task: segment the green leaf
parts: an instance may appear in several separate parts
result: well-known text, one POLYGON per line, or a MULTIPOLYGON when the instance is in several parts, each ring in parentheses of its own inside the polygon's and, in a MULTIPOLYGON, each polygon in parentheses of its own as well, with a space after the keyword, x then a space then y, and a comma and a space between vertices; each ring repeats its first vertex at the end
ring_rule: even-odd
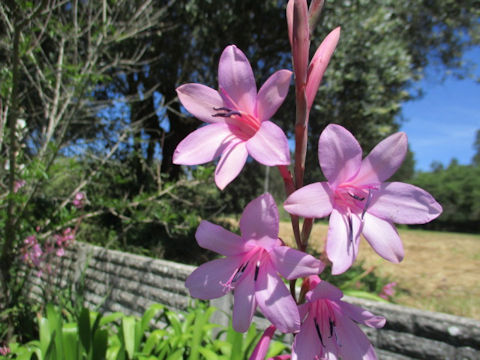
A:
POLYGON ((64 324, 62 333, 65 355, 68 354, 68 358, 72 360, 78 360, 80 355, 79 352, 80 338, 79 340, 78 329, 77 324, 73 323, 64 324))
POLYGON ((93 343, 92 360, 101 360, 106 358, 108 339, 108 331, 104 329, 96 331, 94 336, 93 343))
POLYGON ((129 359, 133 359, 135 348, 135 318, 132 316, 127 316, 122 319, 123 341, 124 346, 129 358, 129 359))
POLYGON ((360 298, 387 303, 389 302, 384 299, 375 294, 370 293, 365 291, 350 289, 348 289, 343 291, 344 295, 360 298))
POLYGON ((90 314, 88 309, 84 307, 81 311, 78 321, 78 325, 79 335, 81 342, 81 343, 87 354, 90 352, 92 338, 90 324, 90 314))

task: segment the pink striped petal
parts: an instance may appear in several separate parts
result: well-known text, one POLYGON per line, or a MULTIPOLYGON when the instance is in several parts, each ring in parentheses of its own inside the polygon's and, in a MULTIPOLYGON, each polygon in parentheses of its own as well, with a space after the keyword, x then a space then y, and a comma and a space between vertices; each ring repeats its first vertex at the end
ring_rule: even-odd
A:
POLYGON ((217 91, 204 85, 195 83, 190 83, 179 86, 176 90, 179 100, 188 112, 200 120, 209 123, 221 123, 225 122, 224 118, 211 116, 216 113, 215 108, 220 108, 224 106, 224 101, 217 91))
POLYGON ((238 255, 245 252, 245 242, 241 237, 219 226, 203 220, 198 227, 195 236, 198 243, 202 248, 208 249, 225 256, 231 256, 238 255))
POLYGON ((324 174, 327 179, 329 184, 334 187, 353 178, 357 173, 361 166, 362 152, 360 145, 352 134, 347 130, 341 126, 334 124, 330 124, 325 128, 320 137, 318 147, 318 153, 320 165, 324 174))
POLYGON ((270 76, 260 89, 256 100, 255 113, 257 117, 260 121, 265 121, 270 119, 276 112, 284 100, 288 93, 292 72, 288 70, 279 70, 270 76))
POLYGON ((312 302, 322 299, 335 300, 333 301, 340 300, 343 296, 343 292, 339 289, 333 285, 326 281, 321 281, 316 287, 307 294, 307 301, 312 302))
POLYGON ((286 246, 277 246, 270 253, 271 260, 276 270, 284 277, 288 280, 296 279, 302 277, 318 274, 322 272, 325 266, 321 261, 308 254, 286 246))
POLYGON ((250 202, 245 208, 242 214, 239 225, 243 239, 261 239, 265 237, 272 239, 278 239, 279 221, 278 209, 274 199, 269 193, 265 193, 250 202))
POLYGON ((222 284, 227 283, 230 278, 234 273, 242 261, 242 257, 228 257, 214 260, 203 264, 193 271, 186 280, 185 285, 188 289, 191 296, 197 298, 205 300, 214 299, 225 295, 225 288, 222 284))
POLYGON ((284 208, 288 213, 307 218, 321 218, 329 215, 332 211, 333 196, 328 183, 323 182, 321 183, 314 183, 303 187, 291 194, 284 203, 284 208))
POLYGON ((340 34, 340 27, 338 27, 331 32, 330 32, 318 48, 310 63, 308 71, 308 78, 306 88, 307 104, 309 109, 311 108, 320 84, 329 62, 339 40, 340 34))
POLYGON ((350 227, 347 215, 341 213, 337 210, 333 209, 329 222, 329 228, 327 238, 326 250, 328 258, 332 263, 332 274, 337 275, 346 271, 354 262, 358 254, 358 248, 362 224, 360 218, 355 214, 351 214, 353 235, 350 234, 350 227))
POLYGON ((215 172, 215 182, 219 189, 222 190, 232 181, 236 178, 242 169, 248 157, 248 153, 244 142, 236 140, 235 141, 231 141, 226 149, 224 149, 221 157, 217 165, 215 172))
POLYGON ((255 291, 255 283, 253 280, 253 266, 248 266, 246 272, 242 276, 241 281, 236 285, 234 293, 234 299, 232 325, 236 332, 246 332, 250 326, 256 306, 255 291))
POLYGON ((399 182, 388 182, 381 185, 378 191, 375 192, 368 210, 369 213, 378 217, 389 220, 395 223, 404 224, 421 224, 426 223, 438 217, 442 212, 442 207, 429 193, 424 190, 413 185, 399 182))
POLYGON ((370 214, 367 212, 364 216, 363 234, 365 238, 376 252, 385 259, 394 263, 398 263, 403 260, 404 254, 403 244, 393 224, 387 221, 370 214))
POLYGON ((408 142, 406 134, 402 132, 398 132, 388 137, 379 143, 362 162, 360 170, 355 178, 355 182, 358 184, 377 184, 383 182, 392 176, 398 169, 401 165, 407 152, 408 142))
POLYGON ((175 150, 173 157, 173 163, 180 165, 196 165, 205 163, 213 160, 220 155, 232 140, 231 130, 229 128, 227 124, 218 123, 201 127, 190 134, 186 138, 180 142, 175 150))
POLYGON ((246 143, 248 153, 256 160, 262 164, 267 166, 290 165, 290 152, 287 139, 282 129, 272 122, 270 121, 264 121, 255 135, 250 138, 246 143))
POLYGON ((255 283, 256 295, 256 299, 259 307, 267 319, 280 331, 286 333, 296 332, 300 330, 300 322, 299 313, 295 302, 286 286, 280 278, 272 265, 269 261, 266 261, 259 267, 257 280, 255 283))
POLYGON ((218 79, 220 90, 225 92, 233 103, 229 106, 238 110, 242 110, 247 113, 253 114, 255 106, 257 91, 254 75, 250 64, 244 53, 234 45, 230 45, 225 48, 222 54, 219 62, 218 79))
POLYGON ((316 355, 320 355, 322 345, 316 332, 313 317, 313 315, 308 315, 304 323, 302 324, 300 332, 295 336, 295 338, 292 349, 292 360, 312 360, 316 359, 316 355))
POLYGON ((348 317, 358 323, 360 323, 373 328, 381 328, 385 325, 386 321, 385 317, 375 315, 365 309, 358 306, 341 301, 340 303, 341 307, 341 312, 348 317))

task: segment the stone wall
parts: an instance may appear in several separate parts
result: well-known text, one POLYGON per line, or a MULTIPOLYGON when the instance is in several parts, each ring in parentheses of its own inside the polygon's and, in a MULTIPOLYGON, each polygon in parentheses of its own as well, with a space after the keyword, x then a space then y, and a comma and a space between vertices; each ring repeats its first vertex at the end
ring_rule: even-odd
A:
MULTIPOLYGON (((185 278, 193 271, 195 267, 106 249, 85 244, 77 243, 74 248, 68 250, 56 268, 54 277, 44 273, 41 278, 31 274, 27 288, 32 298, 42 300, 46 283, 52 289, 77 286, 84 280, 84 294, 87 305, 105 312, 121 311, 128 314, 140 315, 153 303, 161 303, 173 309, 185 310, 191 300, 184 285, 185 278)), ((347 301, 364 307, 376 314, 385 316, 387 320, 386 326, 379 330, 363 328, 376 348, 380 359, 389 360, 424 359, 434 360, 439 359, 480 360, 480 321, 450 315, 418 310, 400 306, 346 297, 347 301)), ((231 313, 232 298, 230 296, 212 301, 213 305, 227 313, 231 313)), ((264 329, 269 323, 260 314, 256 314, 255 321, 258 327, 264 329)), ((229 320, 220 310, 216 315, 215 322, 225 324, 229 320)))

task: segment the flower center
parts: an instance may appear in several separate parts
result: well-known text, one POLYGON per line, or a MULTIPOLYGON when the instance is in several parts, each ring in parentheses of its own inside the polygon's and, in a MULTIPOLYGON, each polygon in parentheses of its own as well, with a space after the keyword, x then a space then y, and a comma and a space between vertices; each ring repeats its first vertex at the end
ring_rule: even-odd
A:
POLYGON ((326 342, 333 342, 334 346, 338 348, 342 346, 339 341, 336 331, 336 318, 334 309, 337 305, 328 300, 317 300, 316 305, 314 321, 315 329, 318 337, 323 348, 326 348, 326 342))
POLYGON ((214 117, 223 117, 232 130, 236 136, 245 141, 252 137, 257 132, 260 127, 260 121, 255 117, 242 111, 234 110, 226 107, 222 107, 218 108, 214 107, 213 110, 217 112, 211 115, 214 117))
POLYGON ((259 270, 262 263, 263 258, 266 253, 263 248, 258 247, 248 252, 243 258, 240 264, 234 271, 229 278, 225 283, 221 282, 220 283, 224 288, 224 294, 234 289, 236 284, 242 279, 244 275, 250 271, 252 266, 255 266, 254 273, 254 281, 256 281, 258 277, 259 270))
POLYGON ((341 184, 335 189, 334 196, 336 204, 342 208, 346 212, 350 214, 353 213, 361 213, 362 219, 369 206, 370 205, 373 193, 378 187, 371 185, 366 185, 358 186, 350 184, 341 184))

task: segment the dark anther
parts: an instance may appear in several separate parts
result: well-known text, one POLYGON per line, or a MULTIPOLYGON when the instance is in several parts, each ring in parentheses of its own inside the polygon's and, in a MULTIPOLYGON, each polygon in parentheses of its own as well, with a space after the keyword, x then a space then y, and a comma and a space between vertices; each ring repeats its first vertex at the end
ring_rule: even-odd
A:
POLYGON ((368 192, 367 200, 365 204, 362 212, 361 219, 363 220, 365 214, 370 204, 372 197, 372 191, 373 190, 369 189, 369 194, 368 192))
POLYGON ((365 200, 365 197, 361 197, 357 195, 350 193, 348 193, 350 196, 356 200, 361 201, 365 200))
POLYGON ((257 280, 259 271, 259 264, 257 264, 255 269, 254 280, 255 281, 257 280))
POLYGON ((321 334, 318 323, 317 322, 316 318, 314 318, 314 322, 317 334, 320 340, 322 346, 325 347, 321 334))
POLYGON ((330 334, 329 338, 331 338, 333 335, 334 325, 335 327, 335 322, 333 321, 329 318, 329 322, 330 334))
POLYGON ((243 273, 245 270, 248 264, 248 260, 243 266, 238 269, 234 276, 232 280, 232 282, 236 282, 243 273))
POLYGON ((354 242, 353 241, 353 226, 352 217, 350 213, 348 216, 349 235, 348 233, 348 235, 350 243, 354 242))
POLYGON ((212 114, 212 117, 230 117, 234 115, 241 116, 241 113, 237 111, 234 111, 228 108, 224 107, 218 107, 220 108, 213 107, 213 111, 214 110, 218 112, 214 114, 212 114))

